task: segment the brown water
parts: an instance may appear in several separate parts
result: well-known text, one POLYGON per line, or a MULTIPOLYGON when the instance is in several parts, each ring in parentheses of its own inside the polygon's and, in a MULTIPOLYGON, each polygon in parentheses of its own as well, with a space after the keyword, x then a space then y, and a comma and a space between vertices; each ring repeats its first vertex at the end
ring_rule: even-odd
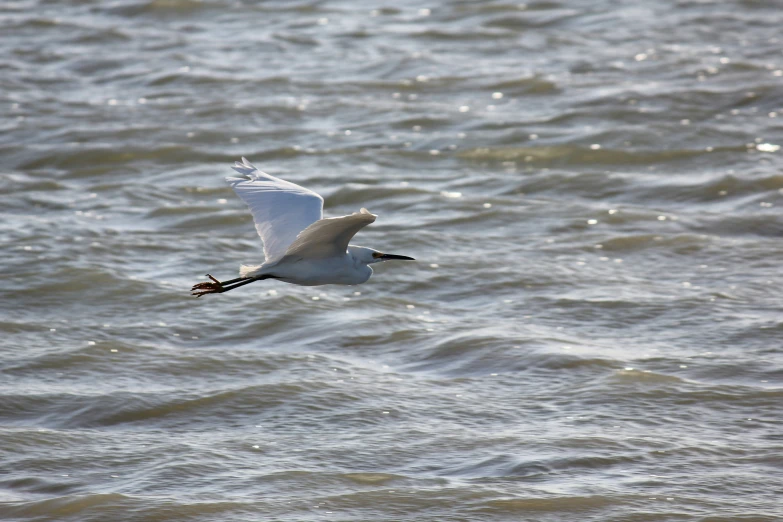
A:
POLYGON ((783 521, 783 296, 783 150, 783 18, 778 2, 636 1, 430 2, 137 1, 21 1, 0 5, 0 198, 3 278, 0 323, 0 519, 72 521, 216 521, 298 520, 783 521), (195 301, 187 290, 207 272, 231 279, 241 262, 258 263, 262 254, 249 214, 222 179, 239 156, 324 195, 329 217, 368 208, 380 218, 356 237, 355 243, 418 258, 418 263, 385 263, 365 286, 304 288, 267 281, 195 301))

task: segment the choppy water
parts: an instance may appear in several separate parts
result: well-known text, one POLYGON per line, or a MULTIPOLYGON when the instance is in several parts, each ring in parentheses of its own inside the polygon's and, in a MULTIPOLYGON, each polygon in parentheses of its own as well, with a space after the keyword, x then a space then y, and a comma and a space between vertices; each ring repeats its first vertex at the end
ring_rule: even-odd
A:
POLYGON ((19 0, 0 6, 0 73, 3 276, 0 329, 0 513, 4 519, 83 521, 417 520, 656 521, 666 520, 780 521, 783 484, 783 296, 783 150, 783 17, 777 2, 631 1, 466 2, 377 2, 132 0, 55 2, 19 0), (187 290, 207 272, 230 279, 241 262, 258 262, 262 251, 246 209, 221 180, 239 156, 325 195, 327 215, 344 215, 365 206, 380 216, 354 242, 418 258, 418 263, 386 263, 365 286, 302 288, 269 281, 196 301, 187 290))

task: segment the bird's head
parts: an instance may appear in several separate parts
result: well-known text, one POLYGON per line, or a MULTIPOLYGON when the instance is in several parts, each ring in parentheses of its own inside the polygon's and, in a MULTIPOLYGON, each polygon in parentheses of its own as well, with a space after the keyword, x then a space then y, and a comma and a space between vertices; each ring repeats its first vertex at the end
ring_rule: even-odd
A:
POLYGON ((367 265, 390 260, 415 260, 414 258, 406 256, 391 254, 386 254, 370 248, 351 245, 348 248, 349 253, 358 261, 367 265))

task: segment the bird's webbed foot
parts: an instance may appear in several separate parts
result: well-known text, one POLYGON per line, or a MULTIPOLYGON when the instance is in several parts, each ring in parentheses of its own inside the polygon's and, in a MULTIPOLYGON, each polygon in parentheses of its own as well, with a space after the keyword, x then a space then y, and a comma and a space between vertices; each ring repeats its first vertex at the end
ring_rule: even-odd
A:
POLYGON ((222 283, 209 274, 205 274, 212 281, 198 283, 192 287, 191 291, 193 295, 197 297, 197 298, 207 294, 214 293, 221 293, 225 290, 222 283))

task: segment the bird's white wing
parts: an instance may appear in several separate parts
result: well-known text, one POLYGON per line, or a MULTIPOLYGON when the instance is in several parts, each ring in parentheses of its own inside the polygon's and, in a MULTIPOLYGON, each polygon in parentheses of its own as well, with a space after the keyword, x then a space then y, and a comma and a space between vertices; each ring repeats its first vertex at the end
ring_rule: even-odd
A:
POLYGON ((248 178, 226 177, 236 193, 248 206, 254 219, 256 229, 264 244, 264 252, 267 264, 281 258, 300 233, 323 217, 323 198, 314 192, 297 185, 262 172, 243 158, 241 163, 237 161, 233 169, 248 178))
POLYGON ((300 233, 288 249, 285 255, 299 255, 309 258, 325 258, 345 254, 350 241, 357 232, 364 227, 374 222, 377 216, 372 214, 363 207, 360 212, 346 216, 322 219, 313 223, 300 233))

